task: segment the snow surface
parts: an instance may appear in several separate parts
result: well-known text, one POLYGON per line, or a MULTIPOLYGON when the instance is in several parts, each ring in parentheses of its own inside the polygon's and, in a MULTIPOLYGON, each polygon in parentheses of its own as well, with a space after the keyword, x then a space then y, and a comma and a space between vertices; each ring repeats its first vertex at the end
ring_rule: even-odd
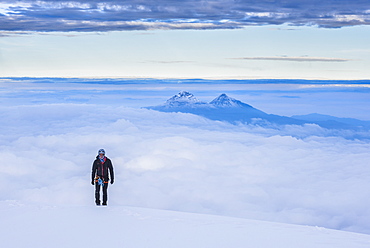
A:
POLYGON ((12 202, 2 202, 0 206, 2 225, 0 235, 2 247, 17 248, 31 247, 46 248, 50 247, 63 248, 99 247, 103 246, 114 247, 139 248, 155 247, 162 248, 192 248, 196 247, 209 248, 225 248, 229 247, 238 248, 327 248, 368 248, 370 244, 370 235, 359 234, 332 230, 323 228, 274 223, 268 222, 227 217, 169 211, 122 206, 97 207, 93 206, 77 206, 73 207, 22 205, 12 202))

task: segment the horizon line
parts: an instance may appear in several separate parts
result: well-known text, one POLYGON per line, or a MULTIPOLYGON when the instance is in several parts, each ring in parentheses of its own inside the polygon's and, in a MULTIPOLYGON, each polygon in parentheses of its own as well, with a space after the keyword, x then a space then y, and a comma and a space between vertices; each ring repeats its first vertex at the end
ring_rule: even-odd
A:
POLYGON ((0 80, 9 79, 98 79, 96 80, 103 79, 113 79, 120 80, 118 79, 126 80, 128 79, 133 80, 137 79, 138 80, 215 80, 213 81, 222 80, 236 80, 234 81, 241 80, 287 80, 322 81, 370 81, 370 78, 346 79, 323 78, 319 77, 305 78, 289 78, 267 77, 246 77, 242 76, 238 77, 226 77, 228 76, 222 77, 149 77, 127 76, 0 76, 0 80))

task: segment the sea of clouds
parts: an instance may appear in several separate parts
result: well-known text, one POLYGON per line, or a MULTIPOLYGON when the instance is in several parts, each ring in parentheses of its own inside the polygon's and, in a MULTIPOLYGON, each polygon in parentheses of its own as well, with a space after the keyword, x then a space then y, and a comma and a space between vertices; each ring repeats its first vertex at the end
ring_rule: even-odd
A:
POLYGON ((108 157, 112 159, 116 175, 115 183, 109 186, 109 205, 123 205, 222 215, 325 227, 366 233, 370 233, 370 166, 370 143, 369 139, 349 139, 338 131, 334 133, 315 125, 295 126, 286 126, 279 129, 249 125, 234 125, 183 113, 163 113, 146 109, 122 106, 118 104, 61 102, 57 96, 41 102, 25 103, 26 93, 22 98, 18 87, 18 96, 0 106, 1 127, 0 136, 3 161, 0 166, 3 185, 0 189, 0 201, 52 206, 57 205, 94 205, 94 187, 90 184, 91 166, 99 148, 105 148, 108 157))

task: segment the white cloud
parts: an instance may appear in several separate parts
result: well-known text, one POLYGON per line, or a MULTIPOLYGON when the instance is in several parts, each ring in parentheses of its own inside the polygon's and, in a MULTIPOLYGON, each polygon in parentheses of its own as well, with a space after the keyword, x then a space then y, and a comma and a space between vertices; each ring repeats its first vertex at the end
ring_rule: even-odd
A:
POLYGON ((16 8, 15 7, 22 9, 26 9, 31 7, 33 5, 27 2, 20 2, 20 1, 16 3, 4 3, 0 2, 0 14, 5 14, 3 15, 9 16, 11 12, 13 12, 12 8, 16 8))
POLYGON ((52 1, 35 1, 30 3, 29 2, 29 6, 36 6, 41 7, 47 9, 57 9, 74 8, 87 9, 91 8, 91 5, 88 3, 82 3, 78 1, 58 1, 60 2, 52 1))
POLYGON ((369 19, 370 18, 364 15, 335 15, 336 20, 337 20, 341 22, 349 22, 356 21, 360 23, 366 23, 367 19, 369 19))

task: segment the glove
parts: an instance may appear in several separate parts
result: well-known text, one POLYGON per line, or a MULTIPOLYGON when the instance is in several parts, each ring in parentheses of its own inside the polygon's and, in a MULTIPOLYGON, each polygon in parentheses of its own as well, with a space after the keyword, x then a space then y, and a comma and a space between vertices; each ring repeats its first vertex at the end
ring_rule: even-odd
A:
POLYGON ((95 184, 94 180, 92 180, 91 183, 93 186, 95 184))
POLYGON ((114 179, 112 179, 110 183, 113 184, 114 183, 114 179))

